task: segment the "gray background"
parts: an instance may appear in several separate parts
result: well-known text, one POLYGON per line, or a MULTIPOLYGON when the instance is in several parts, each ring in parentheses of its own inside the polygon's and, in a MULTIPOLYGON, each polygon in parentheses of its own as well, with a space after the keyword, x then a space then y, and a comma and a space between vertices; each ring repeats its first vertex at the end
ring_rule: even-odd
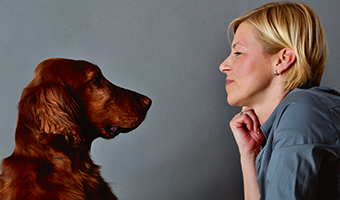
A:
MULTIPOLYGON (((62 57, 87 60, 100 66, 105 76, 115 84, 143 93, 152 98, 153 104, 145 122, 133 132, 120 135, 113 140, 98 139, 94 142, 91 155, 96 163, 102 166, 102 175, 109 182, 119 198, 125 200, 200 200, 243 199, 243 192, 238 150, 228 124, 230 119, 240 110, 227 105, 224 85, 226 76, 218 71, 219 64, 230 54, 230 48, 227 38, 227 27, 231 20, 251 9, 269 1, 255 0, 110 0, 83 1, 57 0, 1 0, 0 5, 0 128, 0 159, 10 156, 14 148, 14 133, 17 116, 17 104, 22 90, 31 79, 35 68, 42 60, 52 57, 62 57)), ((329 43, 329 57, 322 84, 339 90, 338 75, 340 71, 339 41, 340 1, 305 0, 318 14, 323 24, 329 43)))

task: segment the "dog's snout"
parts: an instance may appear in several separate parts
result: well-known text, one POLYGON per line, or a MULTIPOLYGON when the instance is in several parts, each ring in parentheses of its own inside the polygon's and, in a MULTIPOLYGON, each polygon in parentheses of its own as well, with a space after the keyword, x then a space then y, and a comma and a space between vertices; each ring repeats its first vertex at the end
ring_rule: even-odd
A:
POLYGON ((141 100, 143 104, 146 108, 150 108, 152 103, 152 100, 149 98, 145 96, 144 95, 141 99, 141 100))

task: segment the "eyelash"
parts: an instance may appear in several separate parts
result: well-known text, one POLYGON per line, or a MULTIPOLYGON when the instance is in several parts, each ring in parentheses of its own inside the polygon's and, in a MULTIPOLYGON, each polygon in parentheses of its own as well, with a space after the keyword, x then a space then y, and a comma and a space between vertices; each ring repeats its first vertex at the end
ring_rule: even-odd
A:
POLYGON ((241 55, 241 52, 236 52, 234 53, 236 56, 241 55))

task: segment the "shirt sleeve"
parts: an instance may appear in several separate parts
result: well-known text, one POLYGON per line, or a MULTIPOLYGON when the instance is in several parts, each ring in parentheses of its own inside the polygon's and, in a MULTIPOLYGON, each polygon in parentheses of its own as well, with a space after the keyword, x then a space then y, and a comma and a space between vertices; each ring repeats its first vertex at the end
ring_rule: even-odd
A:
POLYGON ((338 147, 333 147, 330 144, 334 143, 335 138, 334 134, 333 121, 330 119, 327 107, 315 97, 310 96, 305 98, 300 96, 298 100, 293 100, 285 106, 279 117, 279 121, 274 128, 273 134, 272 153, 268 165, 265 186, 266 199, 316 199, 320 176, 320 170, 325 168, 325 164, 336 154, 338 147))

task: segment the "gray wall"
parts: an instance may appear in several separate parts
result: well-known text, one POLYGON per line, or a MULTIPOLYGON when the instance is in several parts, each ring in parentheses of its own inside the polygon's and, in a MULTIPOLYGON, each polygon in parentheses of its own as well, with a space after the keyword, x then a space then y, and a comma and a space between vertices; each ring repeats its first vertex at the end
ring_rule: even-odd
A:
MULTIPOLYGON (((145 122, 133 132, 120 135, 113 140, 96 139, 92 148, 92 156, 96 163, 102 166, 102 175, 109 182, 119 198, 125 200, 202 200, 241 199, 243 195, 242 181, 238 150, 228 125, 229 121, 240 109, 231 107, 226 103, 226 94, 224 89, 225 77, 218 69, 219 65, 231 52, 227 39, 227 27, 230 21, 247 11, 269 1, 257 0, 232 1, 228 0, 98 0, 71 1, 67 0, 2 0, 0 4, 0 126, 0 160, 12 154, 14 146, 14 132, 16 124, 17 112, 16 106, 22 90, 31 79, 35 68, 42 60, 51 57, 63 57, 88 60, 100 66, 105 76, 115 84, 146 94, 153 99, 153 105, 145 122)), ((304 0, 319 14, 328 38, 330 55, 322 84, 340 90, 338 79, 340 72, 339 38, 340 2, 331 0, 304 0)))

